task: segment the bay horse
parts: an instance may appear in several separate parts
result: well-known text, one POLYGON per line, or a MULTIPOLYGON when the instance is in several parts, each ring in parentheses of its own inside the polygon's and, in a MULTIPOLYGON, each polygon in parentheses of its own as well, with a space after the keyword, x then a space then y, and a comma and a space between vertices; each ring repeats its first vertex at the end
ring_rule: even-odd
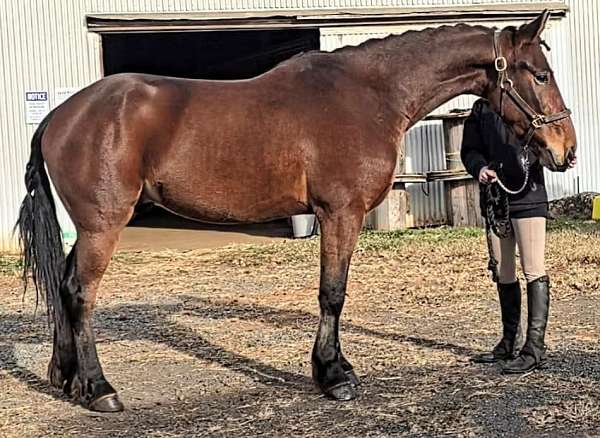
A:
POLYGON ((47 115, 34 134, 25 177, 27 193, 21 207, 18 224, 24 257, 25 282, 30 271, 38 293, 45 294, 53 329, 53 353, 48 369, 49 381, 90 410, 112 412, 124 409, 115 390, 104 376, 97 354, 91 320, 99 284, 122 232, 140 199, 147 199, 179 215, 203 221, 251 223, 314 212, 321 224, 320 320, 312 355, 313 378, 323 393, 336 400, 350 400, 357 395, 358 378, 342 353, 338 331, 350 261, 366 212, 377 206, 391 189, 400 141, 406 130, 445 101, 467 92, 487 98, 519 136, 534 136, 543 165, 552 170, 564 170, 576 144, 575 130, 542 49, 540 35, 550 14, 546 11, 530 23, 498 30, 482 26, 456 25, 408 32, 329 52, 313 51, 295 56, 254 79, 229 81, 194 80, 139 74, 119 74, 102 79, 76 94, 47 115), (49 178, 77 229, 77 241, 66 258, 64 253, 49 178))

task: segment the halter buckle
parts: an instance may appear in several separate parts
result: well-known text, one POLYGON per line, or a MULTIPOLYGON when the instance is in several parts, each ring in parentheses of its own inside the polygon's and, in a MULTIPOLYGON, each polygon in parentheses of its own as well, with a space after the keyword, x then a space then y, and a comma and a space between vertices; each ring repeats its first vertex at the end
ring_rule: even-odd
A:
POLYGON ((507 68, 507 62, 506 58, 502 56, 498 56, 495 60, 494 62, 495 68, 497 72, 504 72, 507 68))
POLYGON ((513 87, 513 82, 510 78, 504 77, 500 82, 500 88, 503 89, 512 89, 513 87))
POLYGON ((531 124, 535 129, 538 129, 542 127, 545 123, 545 117, 542 115, 537 115, 532 119, 531 124))

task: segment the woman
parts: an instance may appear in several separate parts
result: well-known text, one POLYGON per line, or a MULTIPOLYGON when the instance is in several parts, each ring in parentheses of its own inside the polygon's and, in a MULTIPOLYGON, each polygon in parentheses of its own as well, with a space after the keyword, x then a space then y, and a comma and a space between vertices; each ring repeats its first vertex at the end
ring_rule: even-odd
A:
MULTIPOLYGON (((473 106, 471 114, 465 122, 461 154, 462 161, 469 173, 480 182, 482 213, 486 221, 490 259, 490 267, 497 285, 501 310, 503 329, 502 339, 491 352, 475 356, 472 360, 479 363, 490 363, 501 362, 504 373, 513 374, 525 373, 544 365, 546 348, 544 341, 549 309, 549 279, 546 274, 544 262, 546 219, 548 208, 548 200, 544 180, 543 168, 535 156, 528 149, 529 171, 527 176, 524 167, 522 143, 513 132, 491 108, 489 102, 481 98, 473 106), (515 246, 519 248, 521 264, 527 284, 528 320, 526 342, 518 352, 517 339, 520 335, 521 289, 516 275, 515 246), (502 199, 508 195, 508 220, 503 231, 499 226, 493 208, 488 208, 491 202, 495 202, 496 212, 499 206, 502 217, 502 199), (518 191, 524 186, 518 194, 508 194, 495 184, 499 179, 512 191, 518 191)), ((576 163, 574 158, 570 163, 571 167, 576 163)))

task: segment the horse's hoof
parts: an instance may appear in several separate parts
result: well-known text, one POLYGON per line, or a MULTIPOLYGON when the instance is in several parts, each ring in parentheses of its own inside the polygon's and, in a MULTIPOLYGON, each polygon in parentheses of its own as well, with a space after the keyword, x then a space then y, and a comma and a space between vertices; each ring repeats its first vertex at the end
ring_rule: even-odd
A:
POLYGON ((330 398, 339 401, 349 401, 355 399, 357 395, 356 391, 355 386, 348 382, 345 382, 335 385, 324 390, 325 395, 330 398))
POLYGON ((124 405, 118 398, 117 393, 112 393, 100 397, 88 404, 88 409, 93 411, 110 413, 111 412, 120 412, 124 410, 124 405))
POLYGON ((357 376, 352 369, 345 371, 345 373, 349 380, 351 384, 351 385, 355 386, 355 387, 360 385, 361 384, 360 380, 357 376))

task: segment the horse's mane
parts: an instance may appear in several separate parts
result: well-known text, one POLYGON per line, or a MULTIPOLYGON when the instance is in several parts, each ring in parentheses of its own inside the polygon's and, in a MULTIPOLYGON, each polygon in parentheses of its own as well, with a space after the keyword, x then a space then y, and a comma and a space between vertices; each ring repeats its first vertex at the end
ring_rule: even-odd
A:
POLYGON ((317 49, 313 50, 299 52, 282 62, 282 64, 290 60, 296 60, 299 58, 317 54, 340 53, 362 50, 367 50, 374 46, 389 43, 416 43, 424 37, 446 32, 473 30, 486 31, 493 29, 482 25, 471 25, 461 23, 454 25, 445 25, 434 27, 429 27, 419 30, 410 29, 400 34, 391 34, 384 37, 379 37, 370 38, 357 45, 348 45, 337 48, 331 51, 326 51, 317 49))
MULTIPOLYGON (((471 25, 463 23, 459 23, 454 25, 444 25, 433 27, 429 27, 419 30, 410 29, 400 34, 391 34, 384 37, 378 37, 370 38, 357 45, 348 45, 337 48, 331 51, 317 50, 304 51, 296 54, 279 64, 283 64, 290 60, 297 60, 305 57, 323 54, 340 54, 367 51, 373 48, 384 46, 407 45, 416 45, 422 42, 423 38, 429 38, 447 33, 462 32, 470 30, 484 33, 498 29, 495 27, 489 27, 481 25, 471 25)), ((518 28, 514 26, 507 26, 502 29, 511 33, 514 44, 518 28)), ((540 44, 548 50, 550 50, 549 45, 544 40, 540 39, 540 44)))
POLYGON ((476 30, 484 32, 494 29, 480 25, 471 25, 461 23, 454 25, 445 25, 434 27, 429 27, 419 30, 410 29, 400 34, 391 34, 384 37, 376 38, 371 38, 355 46, 345 46, 335 49, 330 53, 335 53, 353 50, 367 50, 373 46, 389 43, 396 44, 400 43, 405 44, 417 43, 425 37, 437 36, 438 34, 451 33, 459 31, 476 30))

